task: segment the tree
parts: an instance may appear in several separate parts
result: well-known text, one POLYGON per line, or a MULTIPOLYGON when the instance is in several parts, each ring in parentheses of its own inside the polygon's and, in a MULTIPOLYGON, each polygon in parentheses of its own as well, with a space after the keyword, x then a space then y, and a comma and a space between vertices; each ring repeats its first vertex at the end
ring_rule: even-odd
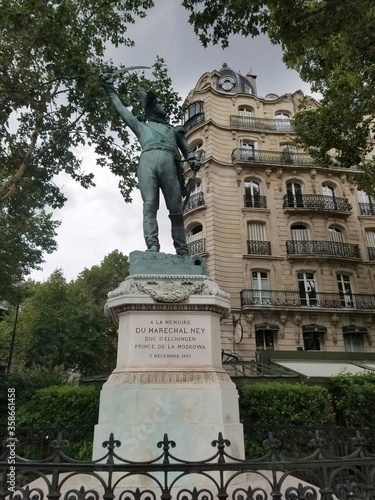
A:
MULTIPOLYGON (((134 43, 126 37, 126 28, 137 17, 144 17, 153 4, 153 0, 118 0, 98 2, 93 0, 5 0, 0 5, 0 235, 0 257, 6 259, 0 287, 0 296, 7 298, 10 284, 18 279, 18 270, 20 262, 26 274, 42 262, 44 252, 52 252, 55 247, 55 232, 57 224, 49 213, 53 209, 62 207, 67 198, 55 182, 56 175, 63 173, 68 174, 85 188, 94 186, 93 174, 82 171, 79 151, 84 147, 92 147, 96 155, 97 165, 109 167, 120 179, 119 185, 125 200, 130 201, 131 190, 136 186, 137 145, 129 141, 129 134, 120 119, 115 118, 97 76, 102 72, 116 69, 111 62, 106 62, 104 55, 108 44, 130 46, 134 43)), ((162 60, 158 59, 154 66, 155 82, 147 81, 144 75, 131 75, 128 79, 120 75, 119 80, 130 104, 134 103, 136 89, 143 85, 161 91, 171 110, 176 94, 171 90, 170 81, 162 60)))
MULTIPOLYGON (((129 266, 128 258, 118 251, 114 251, 105 257, 99 265, 85 270, 74 280, 68 283, 61 270, 56 270, 47 281, 37 284, 29 298, 24 301, 19 313, 15 352, 13 365, 23 369, 43 367, 49 369, 59 366, 61 370, 78 372, 84 375, 90 375, 111 372, 115 365, 117 340, 117 329, 112 320, 104 312, 107 293, 118 286, 128 276, 129 266)), ((8 318, 0 322, 0 358, 5 359, 9 351, 10 335, 14 319, 11 313, 8 318)))
MULTIPOLYGON (((321 107, 315 112, 306 106, 296 115, 295 124, 298 144, 307 149, 320 164, 327 166, 337 163, 345 167, 364 163, 365 172, 374 172, 374 161, 368 161, 367 156, 372 147, 369 137, 374 134, 375 104, 375 39, 374 35, 375 17, 375 7, 372 0, 295 0, 291 1, 269 0, 233 0, 229 3, 218 0, 184 0, 183 5, 191 12, 190 21, 205 47, 210 42, 228 46, 229 36, 236 33, 253 37, 266 32, 273 43, 282 45, 284 63, 289 67, 297 70, 303 80, 310 82, 312 90, 322 94, 321 107)), ((371 188, 375 191, 374 174, 362 178, 362 185, 371 182, 371 188)))

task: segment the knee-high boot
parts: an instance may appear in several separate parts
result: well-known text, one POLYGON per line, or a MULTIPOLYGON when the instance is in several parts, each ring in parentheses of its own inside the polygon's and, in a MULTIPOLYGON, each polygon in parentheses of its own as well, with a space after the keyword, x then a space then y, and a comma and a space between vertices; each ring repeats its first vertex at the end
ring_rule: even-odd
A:
POLYGON ((183 221, 183 213, 177 214, 170 214, 169 217, 171 221, 171 232, 174 246, 178 255, 188 255, 188 250, 186 240, 186 235, 184 226, 183 221))
POLYGON ((143 229, 147 250, 159 252, 160 246, 158 236, 158 225, 156 217, 156 212, 154 204, 145 202, 143 209, 143 229))

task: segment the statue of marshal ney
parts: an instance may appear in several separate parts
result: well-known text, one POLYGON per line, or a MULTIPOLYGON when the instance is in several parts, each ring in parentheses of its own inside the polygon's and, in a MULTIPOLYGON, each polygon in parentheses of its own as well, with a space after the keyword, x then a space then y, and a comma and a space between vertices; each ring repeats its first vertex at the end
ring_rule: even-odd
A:
POLYGON ((159 208, 159 194, 161 189, 165 200, 171 222, 171 232, 174 246, 177 254, 183 256, 188 255, 185 231, 183 221, 182 198, 184 191, 183 176, 180 151, 194 172, 200 169, 200 162, 195 154, 188 145, 184 133, 183 127, 179 126, 175 127, 169 124, 166 118, 166 113, 163 104, 152 91, 141 90, 138 94, 138 98, 145 112, 146 122, 141 121, 123 104, 114 87, 112 74, 108 73, 100 76, 103 85, 117 113, 137 137, 142 148, 138 169, 138 182, 143 202, 143 232, 148 251, 159 252, 160 248, 158 234, 157 212, 159 208))

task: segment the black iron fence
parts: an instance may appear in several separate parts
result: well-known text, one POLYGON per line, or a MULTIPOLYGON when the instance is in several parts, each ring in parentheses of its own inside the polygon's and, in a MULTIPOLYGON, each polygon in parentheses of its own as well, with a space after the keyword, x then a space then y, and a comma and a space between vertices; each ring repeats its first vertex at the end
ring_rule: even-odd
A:
POLYGON ((312 298, 312 291, 308 297, 307 292, 291 291, 265 290, 251 289, 245 289, 241 291, 241 306, 256 306, 260 305, 264 306, 299 307, 341 308, 364 309, 375 309, 375 295, 371 294, 347 294, 314 292, 312 298))
POLYGON ((308 240, 304 241, 294 240, 289 240, 286 242, 287 254, 290 255, 315 256, 319 255, 324 256, 329 256, 338 258, 357 259, 361 259, 359 245, 333 241, 308 240))
POLYGON ((206 244, 205 238, 201 238, 191 242, 187 243, 188 250, 188 254, 191 255, 197 255, 203 253, 205 253, 206 249, 206 244))
POLYGON ((271 255, 271 245, 269 241, 258 241, 248 240, 247 243, 247 250, 248 254, 263 255, 271 255))
POLYGON ((283 208, 285 209, 289 208, 296 209, 303 208, 322 211, 335 211, 350 212, 352 208, 347 198, 334 197, 325 195, 299 194, 300 193, 294 194, 290 193, 283 196, 283 208))
POLYGON ((278 132, 293 132, 293 125, 291 120, 285 119, 276 119, 258 118, 250 116, 231 115, 230 122, 231 128, 252 129, 265 130, 278 132))
POLYGON ((205 203, 204 196, 202 192, 198 192, 190 196, 190 197, 184 209, 184 213, 188 212, 189 211, 205 205, 205 203))
POLYGON ((375 208, 373 204, 371 203, 359 203, 360 214, 363 215, 371 215, 371 216, 375 215, 375 208))
POLYGON ((259 195, 253 195, 246 193, 244 196, 244 206, 246 207, 259 208, 267 208, 266 197, 267 196, 259 195))
POLYGON ((335 446, 321 434, 304 435, 307 454, 303 455, 299 452, 295 458, 290 458, 290 453, 285 454, 282 441, 270 433, 262 441, 263 451, 255 459, 243 460, 230 455, 230 442, 220 434, 211 444, 213 448, 212 455, 204 460, 194 462, 180 458, 177 445, 165 434, 163 439, 155 445, 155 458, 145 462, 137 462, 124 458, 119 454, 120 442, 111 434, 103 445, 106 449, 104 456, 98 460, 88 462, 73 460, 64 453, 65 441, 60 434, 53 444, 54 450, 45 460, 35 461, 17 455, 17 445, 14 439, 7 440, 7 452, 0 457, 0 500, 56 500, 60 498, 64 500, 141 500, 211 500, 216 499, 225 500, 229 497, 234 500, 317 500, 350 499, 373 500, 375 496, 375 457, 373 446, 365 435, 357 431, 349 437, 348 446, 343 445, 341 435, 339 447, 335 446))

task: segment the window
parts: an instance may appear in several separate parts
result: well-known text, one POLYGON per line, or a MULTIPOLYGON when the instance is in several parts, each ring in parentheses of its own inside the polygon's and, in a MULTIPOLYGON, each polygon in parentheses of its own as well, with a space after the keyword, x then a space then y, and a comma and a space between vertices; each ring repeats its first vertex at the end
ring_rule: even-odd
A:
POLYGON ((323 183, 322 188, 324 199, 323 198, 324 203, 324 207, 329 208, 333 208, 337 209, 335 190, 335 188, 334 187, 328 184, 324 184, 323 183))
POLYGON ((270 296, 269 277, 267 271, 252 271, 252 278, 251 282, 253 297, 254 304, 271 304, 270 296))
POLYGON ((306 305, 307 306, 313 306, 317 305, 317 300, 316 287, 315 282, 314 273, 310 272, 298 272, 297 275, 298 286, 299 294, 302 306, 306 305))
POLYGON ((304 205, 303 201, 302 188, 301 184, 293 182, 290 182, 286 184, 287 190, 287 196, 288 206, 291 207, 303 207, 304 205))
POLYGON ((346 274, 337 274, 337 280, 341 303, 342 307, 354 307, 354 304, 350 280, 350 276, 346 274))
POLYGON ((361 215, 375 215, 375 202, 372 196, 368 195, 366 192, 362 191, 358 191, 359 206, 361 215))
POLYGON ((188 130, 198 125, 204 121, 203 106, 203 101, 198 101, 191 104, 188 108, 184 115, 183 124, 184 122, 184 127, 188 130))
POLYGON ((291 123, 290 115, 286 112, 280 111, 275 114, 275 118, 276 128, 279 131, 291 131, 292 128, 291 123))
POLYGON ((328 229, 329 233, 329 240, 335 242, 339 243, 343 243, 344 241, 343 235, 341 229, 338 228, 334 226, 330 226, 328 229))
POLYGON ((295 224, 291 226, 291 231, 292 243, 291 243, 294 254, 306 254, 310 253, 311 248, 309 247, 312 246, 308 243, 309 239, 309 233, 308 229, 305 225, 299 224, 295 224))
POLYGON ((375 230, 373 229, 367 229, 366 232, 367 247, 369 260, 375 260, 375 230))
POLYGON ((242 158, 244 160, 254 160, 256 155, 257 146, 257 142, 256 141, 248 140, 244 139, 246 140, 241 140, 242 158))
POLYGON ((201 224, 197 224, 188 232, 187 237, 187 243, 189 255, 199 254, 205 252, 205 240, 203 237, 203 228, 201 224))
POLYGON ((303 335, 304 349, 305 351, 314 350, 321 350, 321 343, 320 334, 312 332, 304 332, 303 335))
POLYGON ((368 334, 368 331, 366 327, 360 327, 355 325, 343 326, 343 334, 344 340, 345 350, 349 352, 363 352, 363 336, 368 334))
POLYGON ((248 225, 248 254, 270 255, 270 242, 266 240, 265 228, 265 224, 261 223, 254 222, 250 222, 248 225))
POLYGON ((246 180, 245 183, 245 207, 265 208, 261 202, 261 198, 260 185, 258 182, 250 180, 246 180))
POLYGON ((244 117, 253 117, 253 112, 252 108, 244 107, 240 107, 238 110, 238 112, 239 116, 244 117))
POLYGON ((274 350, 274 338, 275 334, 279 331, 279 327, 277 324, 264 323, 255 325, 256 347, 257 350, 274 350))

